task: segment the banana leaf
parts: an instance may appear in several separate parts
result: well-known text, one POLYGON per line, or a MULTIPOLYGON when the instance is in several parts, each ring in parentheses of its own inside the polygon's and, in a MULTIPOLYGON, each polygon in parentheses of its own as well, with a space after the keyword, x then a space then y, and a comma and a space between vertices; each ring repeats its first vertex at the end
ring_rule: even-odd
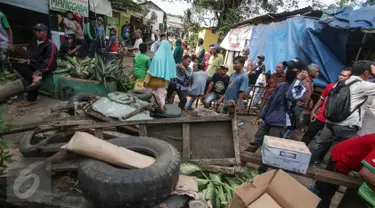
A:
POLYGON ((205 195, 205 199, 208 200, 213 200, 215 196, 215 186, 214 184, 210 182, 207 187, 207 191, 205 195))
POLYGON ((216 190, 215 188, 215 192, 214 201, 213 208, 220 208, 221 206, 221 200, 218 194, 217 188, 216 190))
POLYGON ((199 171, 203 171, 202 170, 198 165, 191 163, 182 163, 180 166, 180 173, 183 175, 190 175, 195 172, 199 171))
POLYGON ((197 180, 198 186, 207 185, 209 182, 209 180, 205 179, 197 178, 197 180))
POLYGON ((221 178, 221 174, 217 173, 209 173, 209 177, 211 181, 215 183, 216 182, 222 182, 221 178))
POLYGON ((239 184, 235 182, 237 181, 232 177, 225 177, 225 179, 229 184, 230 187, 235 190, 238 188, 239 184))

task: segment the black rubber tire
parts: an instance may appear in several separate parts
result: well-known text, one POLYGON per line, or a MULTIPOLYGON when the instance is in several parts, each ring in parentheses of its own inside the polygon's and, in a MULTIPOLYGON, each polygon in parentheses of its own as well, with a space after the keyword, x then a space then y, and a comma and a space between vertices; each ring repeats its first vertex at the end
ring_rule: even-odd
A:
POLYGON ((179 175, 180 159, 179 153, 171 144, 154 138, 142 137, 136 137, 132 136, 125 138, 120 138, 109 140, 110 143, 142 153, 150 155, 156 158, 155 163, 148 167, 143 169, 126 169, 113 166, 101 161, 90 159, 83 160, 78 169, 78 179, 80 182, 80 188, 84 197, 95 204, 95 207, 149 207, 155 205, 172 192, 177 184, 179 175))
POLYGON ((88 101, 93 98, 97 96, 90 93, 80 93, 74 96, 69 99, 69 104, 74 104, 76 102, 83 102, 88 101))
POLYGON ((35 132, 35 130, 33 131, 29 131, 25 133, 24 134, 21 139, 20 143, 19 148, 20 153, 25 157, 35 157, 40 156, 40 152, 37 147, 38 144, 32 144, 32 142, 31 142, 34 136, 35 132))
POLYGON ((173 195, 168 197, 159 203, 159 205, 156 205, 150 208, 158 208, 162 207, 175 208, 186 208, 188 207, 188 203, 190 199, 188 196, 181 195, 183 196, 177 195, 173 195))
POLYGON ((150 101, 152 97, 152 93, 145 93, 135 90, 131 90, 127 92, 127 93, 136 97, 140 99, 141 100, 146 101, 150 101))

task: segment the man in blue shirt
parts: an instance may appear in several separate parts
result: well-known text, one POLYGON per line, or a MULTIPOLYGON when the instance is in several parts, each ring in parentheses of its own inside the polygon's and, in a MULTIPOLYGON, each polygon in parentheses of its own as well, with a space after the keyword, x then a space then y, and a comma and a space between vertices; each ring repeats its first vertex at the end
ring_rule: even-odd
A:
POLYGON ((229 84, 227 89, 225 93, 219 100, 217 103, 217 106, 221 104, 223 100, 226 101, 232 100, 233 101, 238 105, 236 106, 241 106, 244 97, 248 87, 248 77, 245 71, 243 71, 244 66, 245 62, 245 58, 241 56, 238 56, 233 59, 233 67, 235 71, 235 72, 231 74, 229 84))
POLYGON ((293 129, 295 124, 295 120, 293 112, 293 109, 297 102, 302 98, 306 91, 302 83, 302 82, 309 74, 306 72, 307 66, 303 60, 296 58, 287 62, 283 62, 283 65, 288 67, 286 73, 286 81, 279 84, 267 102, 261 113, 260 118, 256 123, 260 126, 254 137, 246 151, 255 152, 263 144, 264 136, 267 135, 283 138, 288 129, 293 129))

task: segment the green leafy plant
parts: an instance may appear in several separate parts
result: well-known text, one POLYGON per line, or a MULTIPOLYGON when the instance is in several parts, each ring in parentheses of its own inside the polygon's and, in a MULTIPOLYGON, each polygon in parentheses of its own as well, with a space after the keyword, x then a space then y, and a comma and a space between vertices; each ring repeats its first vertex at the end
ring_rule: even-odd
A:
POLYGON ((16 76, 16 74, 14 73, 10 73, 6 71, 2 72, 0 72, 0 84, 4 84, 16 76))
POLYGON ((10 142, 8 140, 0 139, 0 174, 3 174, 4 170, 5 171, 9 164, 10 164, 15 161, 12 159, 13 155, 9 151, 11 148, 10 142))
POLYGON ((110 60, 112 61, 107 61, 107 63, 105 63, 102 56, 96 56, 95 59, 95 67, 91 68, 93 69, 93 77, 97 80, 105 84, 105 85, 110 81, 116 81, 120 75, 121 73, 119 66, 116 59, 110 60))
MULTIPOLYGON (((3 174, 4 170, 8 167, 8 165, 15 161, 12 158, 13 155, 9 152, 9 149, 11 149, 11 145, 9 141, 8 140, 4 140, 1 136, 0 139, 0 174, 3 174)), ((10 126, 8 122, 4 120, 1 114, 2 109, 0 109, 0 133, 8 130, 10 126)))
POLYGON ((133 89, 135 84, 135 82, 134 78, 129 78, 128 76, 122 75, 124 76, 120 76, 117 81, 118 83, 119 88, 117 89, 122 92, 126 92, 133 89))
POLYGON ((92 69, 95 65, 96 64, 95 59, 92 59, 78 60, 77 57, 65 57, 67 62, 66 67, 71 70, 70 71, 71 76, 76 77, 82 79, 90 79, 93 77, 92 74, 92 69))
POLYGON ((182 175, 197 176, 198 187, 199 191, 203 193, 207 202, 212 204, 213 208, 227 208, 234 195, 235 191, 241 184, 250 182, 257 174, 257 171, 254 169, 246 168, 244 173, 239 175, 228 175, 220 173, 216 173, 203 170, 199 165, 193 163, 183 162, 180 167, 180 172, 182 175))

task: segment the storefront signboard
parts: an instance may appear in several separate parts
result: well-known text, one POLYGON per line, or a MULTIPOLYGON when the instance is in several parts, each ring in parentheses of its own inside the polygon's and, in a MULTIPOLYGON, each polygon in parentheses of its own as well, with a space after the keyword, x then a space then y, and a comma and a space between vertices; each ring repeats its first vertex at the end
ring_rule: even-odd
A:
POLYGON ((73 13, 77 13, 85 17, 88 17, 89 11, 89 7, 88 0, 49 0, 50 6, 50 10, 61 11, 61 12, 72 11, 73 13))

